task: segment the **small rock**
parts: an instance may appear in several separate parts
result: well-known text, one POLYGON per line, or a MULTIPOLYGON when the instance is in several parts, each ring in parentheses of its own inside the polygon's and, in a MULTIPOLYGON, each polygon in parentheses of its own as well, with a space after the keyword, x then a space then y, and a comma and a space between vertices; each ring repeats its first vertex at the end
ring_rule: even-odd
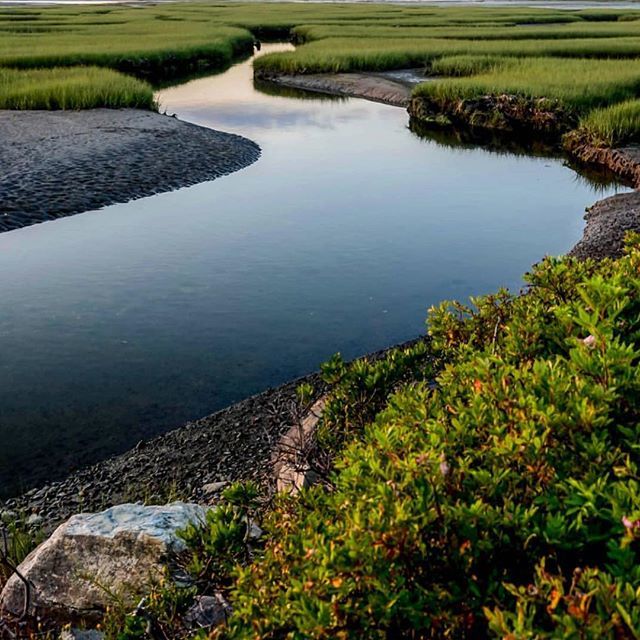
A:
POLYGON ((228 484, 228 482, 223 481, 219 482, 215 482, 204 484, 202 487, 202 493, 207 496, 213 495, 222 491, 228 484))
POLYGON ((106 637, 101 631, 95 630, 91 630, 71 629, 62 631, 59 636, 59 640, 102 640, 106 637))
POLYGON ((231 613, 231 607, 221 594, 218 593, 213 596, 198 596, 192 606, 187 612, 184 617, 184 621, 187 626, 192 629, 218 626, 225 623, 228 617, 231 613))
POLYGON ((36 527, 41 525, 43 521, 43 517, 38 514, 31 514, 26 520, 26 522, 27 526, 32 527, 36 527))
POLYGON ((264 531, 253 521, 249 521, 248 525, 249 527, 249 531, 248 535, 249 539, 254 540, 258 540, 264 535, 264 531))

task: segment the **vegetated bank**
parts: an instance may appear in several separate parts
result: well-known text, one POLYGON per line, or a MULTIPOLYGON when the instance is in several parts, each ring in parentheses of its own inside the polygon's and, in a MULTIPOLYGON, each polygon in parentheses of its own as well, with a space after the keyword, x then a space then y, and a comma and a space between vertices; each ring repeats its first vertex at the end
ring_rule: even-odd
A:
MULTIPOLYGON (((337 356, 323 366, 323 381, 332 387, 308 462, 314 465, 318 482, 297 496, 281 495, 275 503, 264 505, 252 485, 233 486, 203 524, 184 533, 189 549, 183 561, 193 580, 188 587, 156 584, 137 611, 111 610, 104 625, 109 638, 143 638, 149 621, 168 638, 274 639, 279 638, 635 638, 640 628, 640 501, 638 435, 640 419, 640 236, 630 236, 626 256, 615 259, 546 258, 530 271, 524 296, 504 291, 474 299, 469 306, 447 301, 429 311, 427 340, 389 352, 384 359, 346 364, 337 356), (234 610, 225 625, 197 633, 187 628, 183 616, 198 595, 221 592, 230 600, 234 610), (247 512, 256 517, 266 511, 261 541, 247 538, 247 512)), ((315 390, 304 384, 297 395, 308 400, 315 390)))

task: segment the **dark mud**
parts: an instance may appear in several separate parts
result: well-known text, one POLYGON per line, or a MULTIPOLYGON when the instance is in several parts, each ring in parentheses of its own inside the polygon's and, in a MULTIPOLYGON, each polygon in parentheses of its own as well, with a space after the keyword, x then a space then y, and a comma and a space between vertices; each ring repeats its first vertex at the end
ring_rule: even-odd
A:
POLYGON ((258 159, 261 151, 256 144, 242 137, 201 127, 156 113, 129 109, 120 110, 99 109, 84 111, 0 111, 0 127, 2 142, 0 146, 0 231, 5 231, 187 186, 219 177, 246 167, 258 159))

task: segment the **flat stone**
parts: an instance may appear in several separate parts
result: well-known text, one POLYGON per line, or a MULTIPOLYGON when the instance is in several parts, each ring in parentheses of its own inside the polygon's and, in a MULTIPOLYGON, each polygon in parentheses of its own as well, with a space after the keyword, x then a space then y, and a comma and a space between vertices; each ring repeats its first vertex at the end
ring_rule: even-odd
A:
POLYGON ((202 490, 203 494, 209 496, 220 492, 227 487, 229 483, 224 481, 214 482, 208 483, 203 485, 202 490))
POLYGON ((314 404, 298 425, 294 425, 280 440, 273 457, 273 465, 277 491, 295 495, 302 489, 312 485, 317 479, 314 473, 305 459, 305 452, 315 439, 316 429, 324 409, 326 398, 322 397, 314 404))
MULTIPOLYGON (((31 584, 29 612, 43 614, 65 622, 99 619, 106 608, 116 597, 129 607, 148 588, 150 583, 163 577, 172 555, 186 548, 176 533, 188 525, 205 519, 206 509, 198 505, 177 502, 168 505, 148 506, 137 504, 118 505, 99 513, 75 515, 58 527, 51 537, 40 545, 19 565, 18 570, 31 584)), ((12 575, 0 595, 0 610, 18 614, 22 612, 25 596, 24 584, 17 575, 12 575)))

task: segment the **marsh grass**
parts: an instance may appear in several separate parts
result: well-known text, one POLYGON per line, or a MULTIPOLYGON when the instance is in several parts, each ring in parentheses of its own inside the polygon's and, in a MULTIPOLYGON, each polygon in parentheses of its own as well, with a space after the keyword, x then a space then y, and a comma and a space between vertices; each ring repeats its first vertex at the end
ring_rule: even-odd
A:
MULTIPOLYGON (((528 98, 545 98, 558 101, 565 107, 579 112, 632 98, 640 91, 640 60, 630 60, 622 64, 614 60, 593 60, 558 58, 517 58, 495 63, 483 72, 470 77, 442 79, 419 85, 415 90, 415 95, 428 97, 441 102, 476 98, 485 95, 513 94, 528 98)), ((457 63, 462 71, 469 72, 473 66, 470 60, 463 57, 449 61, 449 73, 457 63)), ((478 70, 488 63, 486 59, 477 63, 478 70)))
MULTIPOLYGON (((603 9, 574 11, 509 7, 505 8, 468 7, 458 8, 372 4, 344 4, 284 3, 262 4, 225 3, 215 4, 180 3, 136 8, 123 6, 0 10, 0 104, 6 108, 83 108, 91 106, 154 106, 149 86, 110 71, 115 70, 158 84, 194 74, 222 69, 251 52, 254 38, 285 38, 290 33, 300 45, 296 51, 269 54, 254 61, 257 72, 276 73, 342 72, 420 67, 437 76, 451 76, 420 88, 417 93, 449 100, 491 92, 511 92, 528 97, 554 99, 586 117, 589 109, 607 107, 636 97, 639 87, 640 11, 603 9)), ((623 117, 633 122, 628 108, 594 114, 602 130, 616 128, 623 117)))
POLYGON ((640 100, 632 99, 610 106, 593 110, 581 119, 581 129, 597 144, 613 146, 631 141, 640 138, 640 100))
POLYGON ((39 69, 22 71, 0 68, 0 109, 83 109, 101 107, 115 108, 130 107, 154 109, 155 103, 152 87, 146 83, 121 73, 112 70, 93 67, 74 67, 70 68, 39 69))

